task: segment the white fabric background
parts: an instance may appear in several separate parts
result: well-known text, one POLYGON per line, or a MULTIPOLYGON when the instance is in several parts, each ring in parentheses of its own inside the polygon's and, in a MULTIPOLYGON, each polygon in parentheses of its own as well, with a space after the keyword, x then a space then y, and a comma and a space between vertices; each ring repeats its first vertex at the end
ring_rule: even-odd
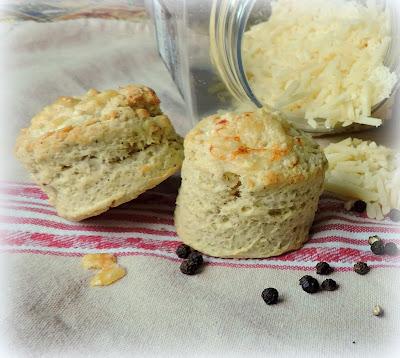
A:
MULTIPOLYGON (((340 286, 339 291, 309 295, 299 289, 298 280, 305 272, 264 269, 239 269, 207 266, 199 276, 189 277, 179 274, 178 264, 160 259, 133 256, 120 258, 120 262, 128 269, 128 275, 114 286, 94 289, 88 286, 88 273, 80 267, 80 258, 21 254, 1 254, 3 281, 1 292, 4 303, 0 318, 1 336, 7 338, 5 347, 17 355, 27 357, 82 356, 128 357, 133 356, 292 356, 325 357, 342 356, 361 357, 394 356, 399 344, 400 330, 399 280, 397 269, 375 269, 364 278, 352 272, 332 274, 340 286), (262 288, 274 286, 282 293, 283 302, 273 307, 266 306, 260 298, 262 288), (383 318, 372 317, 371 308, 378 303, 386 310, 383 318)), ((180 133, 188 131, 183 105, 154 48, 154 38, 147 25, 114 21, 77 20, 68 22, 40 24, 27 22, 17 25, 1 25, 1 53, 3 57, 1 103, 2 108, 0 145, 3 164, 2 177, 11 180, 28 180, 25 172, 12 158, 12 147, 18 130, 28 124, 31 116, 60 95, 77 95, 92 87, 103 89, 129 83, 143 83, 155 88, 162 100, 162 107, 171 117, 180 133)), ((380 139, 389 141, 397 136, 393 123, 377 133, 380 139)))

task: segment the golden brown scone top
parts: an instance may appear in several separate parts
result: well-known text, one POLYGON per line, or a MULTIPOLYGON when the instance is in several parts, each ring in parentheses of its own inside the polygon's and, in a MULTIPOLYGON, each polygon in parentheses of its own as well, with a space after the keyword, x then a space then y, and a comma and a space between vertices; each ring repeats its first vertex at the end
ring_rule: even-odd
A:
POLYGON ((135 110, 138 116, 142 118, 161 114, 159 105, 160 101, 154 91, 146 86, 136 85, 128 85, 117 90, 107 90, 100 92, 94 89, 90 89, 87 93, 82 96, 73 97, 65 96, 59 98, 52 104, 45 107, 42 111, 32 118, 31 124, 29 128, 24 131, 33 137, 37 137, 65 128, 88 124, 96 122, 119 118, 124 115, 127 109, 135 110))
POLYGON ((310 137, 292 126, 277 114, 262 109, 254 112, 237 113, 233 112, 215 115, 203 119, 187 136, 185 140, 185 158, 195 162, 208 170, 219 172, 232 172, 244 178, 249 189, 262 186, 294 183, 305 180, 310 177, 326 170, 326 158, 316 142, 310 137))

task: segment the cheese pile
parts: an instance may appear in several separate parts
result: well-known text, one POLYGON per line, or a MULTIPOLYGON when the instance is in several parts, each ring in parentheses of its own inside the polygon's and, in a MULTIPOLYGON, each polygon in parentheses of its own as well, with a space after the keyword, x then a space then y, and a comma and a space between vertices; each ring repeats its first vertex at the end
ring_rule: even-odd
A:
POLYGON ((257 24, 244 34, 242 51, 247 77, 255 95, 263 104, 281 111, 290 119, 306 119, 311 127, 316 128, 322 121, 322 126, 329 128, 357 123, 378 126, 382 123, 380 119, 371 117, 371 108, 389 96, 396 82, 396 74, 384 65, 385 56, 391 42, 391 34, 389 10, 379 7, 375 1, 368 0, 364 5, 355 1, 337 0, 279 0, 272 3, 272 13, 268 21, 257 24))
POLYGON ((367 204, 367 213, 368 217, 382 220, 389 213, 391 209, 400 209, 400 169, 399 156, 392 150, 386 147, 377 145, 374 141, 364 141, 354 138, 348 138, 340 142, 328 145, 324 150, 329 163, 329 167, 326 174, 325 185, 325 190, 337 195, 342 198, 357 200, 364 200, 367 204))

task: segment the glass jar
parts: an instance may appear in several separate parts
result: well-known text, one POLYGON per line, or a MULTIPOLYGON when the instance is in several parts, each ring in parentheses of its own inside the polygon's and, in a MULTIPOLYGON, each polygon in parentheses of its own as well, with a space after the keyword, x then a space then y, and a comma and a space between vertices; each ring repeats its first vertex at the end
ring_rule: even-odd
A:
MULTIPOLYGON (((263 105, 254 91, 246 75, 246 67, 242 56, 243 34, 254 25, 268 20, 271 15, 271 0, 205 0, 201 1, 181 0, 150 0, 150 8, 155 26, 159 52, 188 107, 188 116, 192 126, 204 116, 220 111, 236 109, 253 109, 263 105)), ((391 35, 392 39, 385 57, 384 64, 400 78, 399 56, 400 52, 400 31, 398 23, 400 16, 400 7, 398 1, 380 0, 381 5, 388 9, 391 20, 391 35)), ((345 127, 326 128, 321 120, 316 119, 316 127, 311 127, 304 117, 288 116, 289 121, 299 128, 318 134, 333 133, 356 130, 368 126, 355 124, 345 127)), ((383 100, 373 106, 371 116, 387 120, 391 115, 391 108, 395 92, 400 84, 398 80, 389 98, 383 100)))

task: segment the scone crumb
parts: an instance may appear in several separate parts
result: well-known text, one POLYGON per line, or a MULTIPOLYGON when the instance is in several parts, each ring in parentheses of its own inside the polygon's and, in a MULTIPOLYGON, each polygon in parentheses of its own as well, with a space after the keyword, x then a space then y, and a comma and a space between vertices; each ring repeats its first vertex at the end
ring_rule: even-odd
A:
POLYGON ((126 275, 126 270, 122 267, 117 264, 112 265, 112 266, 105 268, 101 270, 95 275, 91 278, 90 284, 92 287, 95 286, 106 286, 111 284, 117 281, 126 275))
POLYGON ((383 314, 383 310, 380 305, 375 305, 373 308, 372 312, 374 316, 382 316, 383 314))
POLYGON ((126 275, 126 269, 117 264, 117 257, 111 254, 101 253, 95 254, 88 254, 83 256, 82 260, 82 264, 85 269, 96 269, 100 270, 91 278, 90 283, 91 287, 98 286, 106 286, 111 284, 117 281, 126 275))
POLYGON ((96 254, 88 254, 83 256, 82 260, 82 264, 85 269, 102 269, 110 266, 116 263, 116 258, 114 255, 105 253, 100 253, 96 254))

